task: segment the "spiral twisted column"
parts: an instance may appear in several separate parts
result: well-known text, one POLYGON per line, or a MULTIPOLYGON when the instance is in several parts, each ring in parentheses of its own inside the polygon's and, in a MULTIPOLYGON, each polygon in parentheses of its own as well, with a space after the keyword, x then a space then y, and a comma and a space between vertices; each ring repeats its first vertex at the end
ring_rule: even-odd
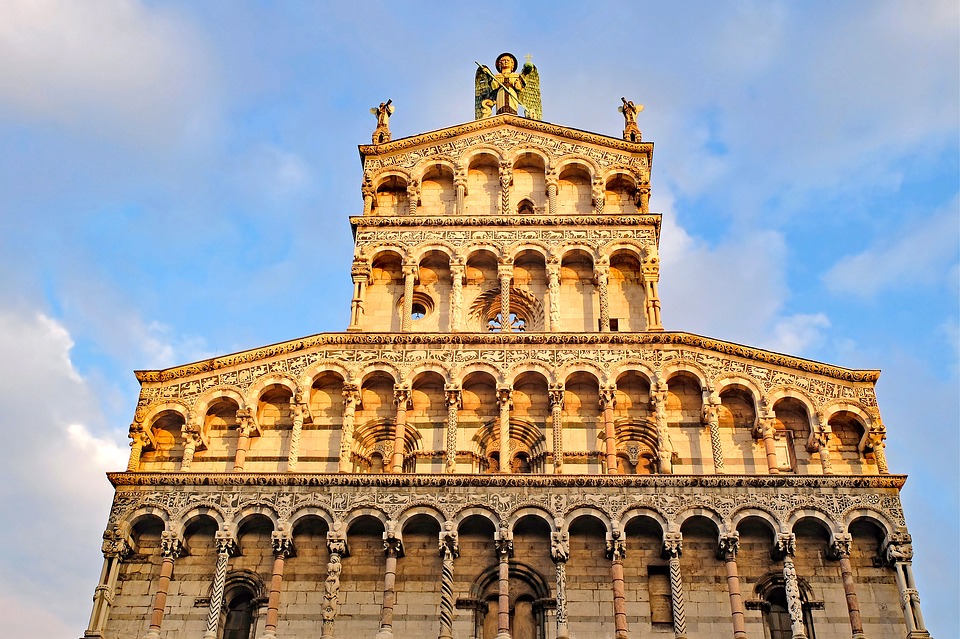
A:
POLYGON ((457 453, 457 440, 458 412, 462 405, 462 393, 460 388, 455 385, 449 384, 445 386, 445 400, 448 412, 447 417, 446 450, 445 465, 446 473, 452 473, 456 472, 457 453))
POLYGON ((440 534, 439 545, 440 554, 442 562, 441 567, 441 595, 439 617, 439 630, 438 639, 453 639, 452 629, 453 625, 454 609, 453 584, 454 570, 454 559, 459 556, 458 534, 453 527, 453 522, 447 521, 440 534))
POLYGON ((562 414, 564 399, 564 387, 561 383, 560 385, 551 385, 548 390, 551 413, 553 441, 553 454, 554 470, 555 474, 561 474, 563 470, 564 457, 562 414))
POLYGON ((680 532, 666 532, 664 536, 664 554, 669 558, 669 568, 674 632, 676 639, 686 639, 685 603, 680 565, 680 556, 682 552, 682 537, 680 532))
POLYGON ((211 593, 206 626, 203 639, 216 639, 218 631, 221 610, 223 606, 226 577, 229 559, 236 551, 237 547, 236 540, 228 532, 218 531, 215 537, 215 544, 217 552, 217 559, 211 593))

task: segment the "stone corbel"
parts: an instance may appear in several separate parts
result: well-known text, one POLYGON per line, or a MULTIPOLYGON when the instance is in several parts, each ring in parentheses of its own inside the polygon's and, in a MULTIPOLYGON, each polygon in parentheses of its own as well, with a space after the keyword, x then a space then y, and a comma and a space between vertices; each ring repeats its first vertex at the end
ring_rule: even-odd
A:
POLYGON ((313 419, 310 408, 309 403, 306 399, 304 391, 299 387, 290 401, 291 410, 295 418, 297 417, 297 412, 299 411, 304 424, 313 424, 313 419))
POLYGON ((826 422, 822 413, 819 410, 812 418, 811 431, 805 446, 808 453, 816 453, 827 447, 830 433, 830 427, 826 422))
POLYGON ((160 547, 162 557, 171 557, 175 559, 190 554, 189 549, 185 542, 184 538, 181 531, 164 530, 161 534, 160 547))
POLYGON ((901 532, 897 532, 888 536, 883 545, 882 556, 888 565, 893 565, 899 562, 913 561, 912 539, 909 533, 901 532))
POLYGON ((129 524, 122 525, 118 524, 111 529, 104 531, 103 535, 102 552, 105 557, 115 557, 122 560, 131 555, 139 552, 139 548, 136 542, 131 535, 129 524))
POLYGON ((626 540, 620 522, 615 519, 612 520, 610 529, 606 534, 606 554, 607 558, 621 560, 626 556, 626 540))

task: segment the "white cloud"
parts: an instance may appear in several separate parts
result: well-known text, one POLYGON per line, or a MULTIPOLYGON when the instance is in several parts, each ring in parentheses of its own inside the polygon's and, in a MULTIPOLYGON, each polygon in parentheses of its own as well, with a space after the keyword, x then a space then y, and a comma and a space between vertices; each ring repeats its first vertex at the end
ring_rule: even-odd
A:
POLYGON ((828 288, 835 293, 848 294, 869 298, 886 289, 903 289, 926 285, 943 280, 944 275, 954 272, 958 251, 958 235, 960 231, 960 212, 957 205, 960 201, 956 195, 951 202, 929 218, 915 222, 909 226, 898 230, 893 237, 885 237, 875 245, 858 254, 845 257, 827 271, 823 278, 828 288))
MULTIPOLYGON (((76 371, 69 357, 73 342, 66 328, 44 314, 26 314, 0 311, 0 431, 5 443, 0 449, 0 468, 4 468, 0 492, 0 512, 7 514, 0 530, 0 545, 18 550, 0 558, 0 571, 16 589, 0 589, 0 613, 7 621, 24 616, 24 610, 36 614, 37 626, 28 629, 31 636, 63 636, 64 623, 73 628, 75 636, 89 615, 89 600, 96 583, 100 560, 98 550, 112 492, 103 472, 125 468, 122 429, 105 430, 95 391, 76 371)), ((5 635, 15 634, 5 620, 5 635)))
POLYGON ((143 5, 135 0, 89 0, 79 3, 66 0, 9 0, 0 4, 0 104, 27 119, 50 120, 73 129, 161 143, 170 135, 199 130, 206 116, 210 82, 207 57, 188 24, 171 10, 143 5))

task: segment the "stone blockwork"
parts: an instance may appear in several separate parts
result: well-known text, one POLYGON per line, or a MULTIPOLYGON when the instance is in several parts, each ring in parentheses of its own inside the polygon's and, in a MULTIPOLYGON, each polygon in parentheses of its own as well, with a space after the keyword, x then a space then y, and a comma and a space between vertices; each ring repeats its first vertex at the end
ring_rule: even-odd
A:
MULTIPOLYGON (((325 333, 159 371, 137 371, 142 390, 130 429, 131 451, 127 471, 109 475, 117 491, 104 537, 104 562, 86 638, 197 636, 209 639, 333 638, 584 639, 643 637, 927 638, 911 567, 912 547, 898 496, 906 478, 889 473, 884 452, 885 430, 874 395, 878 371, 847 369, 681 332, 663 331, 658 287, 661 216, 648 211, 653 145, 642 141, 635 117, 643 108, 623 98, 624 139, 607 137, 493 110, 513 99, 480 69, 476 122, 391 141, 389 100, 376 109, 375 144, 361 146, 363 212, 350 218, 356 241, 349 326, 344 333, 325 333)), ((529 62, 514 76, 532 116, 539 113, 539 74, 529 62)), ((498 57, 500 75, 517 67, 512 54, 498 57)))

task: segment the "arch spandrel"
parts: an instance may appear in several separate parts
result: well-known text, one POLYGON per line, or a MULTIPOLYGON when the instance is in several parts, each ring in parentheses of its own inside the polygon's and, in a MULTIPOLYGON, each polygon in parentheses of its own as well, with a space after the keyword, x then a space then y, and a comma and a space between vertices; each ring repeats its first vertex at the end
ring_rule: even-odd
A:
POLYGON ((242 390, 238 387, 234 386, 221 385, 213 388, 200 395, 194 402, 194 413, 198 418, 202 418, 207 412, 213 403, 218 399, 227 398, 236 402, 239 410, 248 408, 245 397, 242 390))
POLYGON ((771 407, 775 410, 778 402, 785 399, 793 399, 799 401, 804 407, 807 412, 807 417, 812 425, 817 413, 816 403, 811 396, 801 389, 787 386, 777 386, 772 388, 766 393, 766 397, 771 407))
POLYGON ((145 410, 142 421, 138 422, 144 426, 150 427, 159 417, 164 412, 171 411, 179 414, 187 424, 192 413, 187 404, 179 399, 168 399, 148 406, 145 410))
POLYGON ((445 514, 440 509, 437 505, 420 503, 406 507, 403 511, 397 518, 397 531, 403 532, 407 523, 413 518, 419 516, 426 516, 432 518, 439 525, 442 530, 447 519, 445 514))
POLYGON ((577 519, 583 517, 592 517, 599 520, 604 526, 608 534, 611 534, 613 530, 613 521, 609 514, 598 508, 587 506, 575 506, 564 514, 562 531, 569 531, 570 525, 577 519))
POLYGON ((310 517, 316 517, 325 521, 329 530, 333 530, 336 519, 330 510, 325 506, 315 504, 301 506, 292 511, 288 517, 289 526, 292 531, 300 522, 310 517))
POLYGON ((867 520, 876 525, 884 532, 885 539, 889 538, 899 532, 905 531, 905 527, 892 521, 888 514, 878 509, 867 506, 856 506, 845 511, 843 515, 843 523, 841 528, 841 532, 850 533, 850 526, 857 521, 862 519, 867 520))
POLYGON ((661 527, 661 533, 666 533, 671 527, 665 515, 658 510, 651 507, 642 506, 638 507, 634 506, 627 509, 618 515, 624 531, 632 520, 646 518, 656 522, 661 527))
POLYGON ((730 517, 730 530, 734 531, 738 529, 740 524, 747 519, 756 519, 766 524, 775 538, 777 534, 790 531, 785 530, 780 520, 774 513, 756 506, 745 506, 733 512, 730 517))
POLYGON ((264 392, 271 386, 281 386, 289 390, 294 397, 299 390, 297 381, 294 377, 285 373, 280 373, 272 372, 256 379, 248 388, 245 394, 246 401, 248 406, 256 406, 264 392))
POLYGON ((713 523, 716 528, 717 535, 721 534, 728 529, 729 524, 717 510, 704 505, 692 505, 677 512, 674 516, 674 522, 678 531, 687 521, 697 517, 705 519, 713 523))
POLYGON ((797 524, 803 520, 812 520, 817 522, 831 537, 835 534, 844 532, 844 526, 828 513, 820 509, 808 506, 804 506, 790 511, 785 518, 786 523, 785 528, 792 533, 797 524))
POLYGON ((300 378, 299 384, 303 390, 311 388, 320 376, 326 373, 334 373, 340 376, 343 383, 352 383, 358 376, 354 368, 338 360, 326 359, 321 359, 308 366, 300 378))
POLYGON ((543 521, 548 525, 551 533, 555 532, 559 532, 557 528, 554 515, 546 508, 539 504, 520 504, 509 513, 507 517, 507 527, 512 533, 516 525, 519 520, 527 516, 534 517, 543 521))

